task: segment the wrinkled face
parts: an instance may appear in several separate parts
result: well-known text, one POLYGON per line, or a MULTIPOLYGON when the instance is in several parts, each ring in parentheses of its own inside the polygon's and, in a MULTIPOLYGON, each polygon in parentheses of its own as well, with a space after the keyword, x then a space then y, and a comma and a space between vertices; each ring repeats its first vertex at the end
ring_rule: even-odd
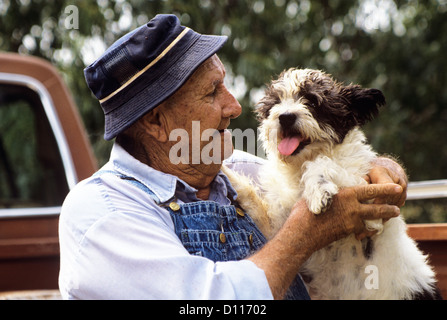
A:
POLYGON ((292 157, 313 149, 319 148, 324 144, 334 144, 341 143, 348 132, 354 128, 362 125, 373 118, 378 112, 378 107, 385 104, 385 98, 379 90, 373 89, 363 89, 357 85, 351 85, 345 86, 335 81, 328 75, 318 70, 304 69, 291 69, 282 73, 278 80, 273 81, 267 90, 265 96, 260 102, 256 111, 261 122, 261 138, 264 142, 264 146, 268 154, 275 153, 281 158, 292 157))
POLYGON ((231 134, 227 129, 231 120, 240 115, 241 111, 241 107, 239 103, 229 91, 224 84, 224 79, 226 72, 224 66, 216 54, 203 63, 185 84, 169 99, 165 105, 164 111, 167 121, 166 127, 168 132, 173 132, 177 129, 182 129, 186 131, 190 146, 189 150, 190 154, 189 159, 190 163, 200 163, 202 151, 210 151, 205 153, 209 153, 214 157, 219 159, 214 162, 220 165, 221 161, 231 155, 233 149, 232 146, 231 134), (218 146, 219 154, 212 154, 215 150, 214 145, 210 145, 210 141, 218 146), (195 159, 198 154, 199 159, 195 159))

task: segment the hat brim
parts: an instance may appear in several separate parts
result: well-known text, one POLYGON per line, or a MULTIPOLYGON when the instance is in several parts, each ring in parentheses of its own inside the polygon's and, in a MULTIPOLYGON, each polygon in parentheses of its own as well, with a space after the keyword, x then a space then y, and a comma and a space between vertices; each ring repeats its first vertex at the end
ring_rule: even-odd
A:
POLYGON ((175 93, 191 76, 201 64, 222 48, 228 37, 224 36, 200 35, 196 41, 183 53, 181 57, 175 60, 166 72, 161 73, 157 80, 151 83, 142 90, 138 92, 124 102, 122 106, 113 110, 105 115, 105 127, 104 140, 112 140, 120 133, 127 129, 145 114, 159 105, 175 93), (127 109, 126 105, 132 106, 127 109))

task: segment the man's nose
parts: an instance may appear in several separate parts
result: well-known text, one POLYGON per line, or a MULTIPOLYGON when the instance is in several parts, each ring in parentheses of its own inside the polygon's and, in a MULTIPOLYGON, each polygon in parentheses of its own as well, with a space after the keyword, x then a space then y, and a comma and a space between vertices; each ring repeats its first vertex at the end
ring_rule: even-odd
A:
POLYGON ((242 108, 240 104, 234 96, 229 92, 227 88, 225 88, 224 97, 222 100, 223 107, 222 108, 222 117, 224 118, 228 118, 232 119, 236 118, 241 114, 242 110, 242 108))

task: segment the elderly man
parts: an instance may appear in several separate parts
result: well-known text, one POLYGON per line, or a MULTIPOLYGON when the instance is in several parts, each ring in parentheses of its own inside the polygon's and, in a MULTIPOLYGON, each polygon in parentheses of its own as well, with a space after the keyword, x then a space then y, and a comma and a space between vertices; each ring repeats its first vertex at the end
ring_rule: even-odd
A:
MULTIPOLYGON (((387 159, 379 159, 369 176, 372 185, 343 189, 336 198, 327 214, 316 216, 309 212, 304 202, 298 200, 285 225, 271 241, 267 242, 248 215, 237 205, 237 194, 221 170, 221 161, 173 161, 171 151, 178 141, 169 138, 172 131, 179 128, 190 134, 190 160, 196 146, 202 151, 209 141, 193 141, 193 123, 200 123, 200 133, 213 128, 220 142, 221 150, 214 149, 213 159, 223 160, 229 156, 228 124, 241 113, 241 107, 224 85, 225 69, 216 53, 226 41, 226 37, 202 35, 180 25, 174 15, 158 15, 147 24, 121 38, 84 72, 89 86, 100 102, 105 114, 105 140, 116 139, 109 162, 92 177, 82 182, 71 191, 63 205, 60 221, 61 268, 59 283, 63 298, 77 299, 309 299, 298 272, 300 266, 313 252, 348 234, 367 235, 362 219, 391 218, 397 216, 405 198, 406 177, 399 165, 387 159), (362 205, 367 199, 382 199, 382 204, 362 205)), ((262 160, 236 150, 226 162, 230 168, 256 177, 262 160)))

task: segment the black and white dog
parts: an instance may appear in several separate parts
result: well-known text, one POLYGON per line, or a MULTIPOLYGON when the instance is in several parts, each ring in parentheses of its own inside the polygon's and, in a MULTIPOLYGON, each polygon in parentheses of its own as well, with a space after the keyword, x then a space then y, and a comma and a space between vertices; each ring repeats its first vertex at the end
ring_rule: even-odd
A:
MULTIPOLYGON (((343 85, 321 71, 308 69, 289 69, 281 74, 279 78, 270 84, 256 111, 259 117, 261 137, 267 156, 265 167, 261 170, 260 189, 255 188, 249 179, 224 169, 238 193, 238 201, 249 213, 267 237, 273 237, 286 220, 295 202, 301 198, 305 199, 311 212, 323 215, 340 188, 366 184, 364 178, 371 168, 371 162, 377 155, 368 144, 360 127, 378 114, 378 108, 386 103, 381 91, 374 89, 364 89, 357 85, 343 85)), ((365 221, 367 229, 380 231, 373 237, 358 241, 353 234, 314 253, 305 264, 300 272, 308 280, 307 285, 313 299, 433 299, 440 298, 436 285, 435 274, 415 242, 407 235, 405 222, 400 216, 382 224, 382 221, 365 221)))

